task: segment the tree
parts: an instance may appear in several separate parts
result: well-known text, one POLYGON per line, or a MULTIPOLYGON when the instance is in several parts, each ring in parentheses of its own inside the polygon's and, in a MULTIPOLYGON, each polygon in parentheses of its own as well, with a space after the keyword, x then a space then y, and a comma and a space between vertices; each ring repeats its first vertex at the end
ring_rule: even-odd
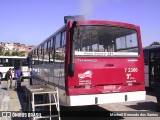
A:
POLYGON ((13 56, 25 56, 25 52, 23 51, 14 51, 10 54, 13 56))
POLYGON ((3 47, 1 45, 0 48, 0 55, 4 55, 3 47))
POLYGON ((17 55, 15 51, 14 50, 11 54, 12 56, 16 56, 17 55))
POLYGON ((160 42, 157 42, 155 41, 148 46, 159 45, 160 45, 160 42))
POLYGON ((6 51, 4 55, 6 56, 10 56, 11 55, 9 51, 7 51, 7 53, 6 51))
POLYGON ((0 51, 0 55, 2 55, 3 57, 4 53, 3 51, 2 51, 0 51))
POLYGON ((25 56, 25 52, 24 51, 20 51, 19 53, 18 51, 18 56, 25 56))
POLYGON ((3 51, 3 47, 1 45, 0 47, 0 51, 3 51))

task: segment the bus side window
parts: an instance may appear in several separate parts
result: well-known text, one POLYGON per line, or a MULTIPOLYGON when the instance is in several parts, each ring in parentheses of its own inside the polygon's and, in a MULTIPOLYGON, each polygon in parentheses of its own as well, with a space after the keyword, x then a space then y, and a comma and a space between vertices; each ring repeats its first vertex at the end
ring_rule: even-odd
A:
POLYGON ((38 64, 42 64, 40 57, 41 59, 41 46, 38 46, 37 52, 38 60, 38 64))
POLYGON ((62 35, 62 39, 61 37, 62 41, 62 49, 61 53, 62 51, 62 57, 61 55, 63 63, 65 60, 65 56, 66 50, 65 52, 66 48, 66 31, 65 31, 61 33, 62 35))
POLYGON ((65 45, 66 45, 66 31, 65 31, 63 32, 62 33, 62 39, 61 37, 62 41, 62 46, 65 45))
POLYGON ((56 45, 57 47, 58 45, 57 44, 59 44, 58 40, 59 42, 60 40, 60 46, 59 47, 55 49, 55 61, 60 62, 64 62, 65 56, 65 51, 66 37, 66 32, 64 31, 62 32, 61 33, 61 38, 59 39, 60 38, 56 39, 56 45))
POLYGON ((6 58, 5 60, 4 58, 3 64, 4 62, 4 66, 13 66, 13 62, 12 59, 8 58, 6 58))
POLYGON ((3 58, 0 58, 0 66, 3 66, 3 58))
POLYGON ((55 50, 56 49, 60 47, 60 43, 61 35, 59 32, 56 36, 55 50))
POLYGON ((157 51, 156 54, 156 62, 157 66, 156 64, 157 70, 157 71, 159 78, 160 78, 159 74, 160 76, 160 51, 157 51))
POLYGON ((37 57, 37 53, 36 50, 37 52, 36 48, 33 53, 33 57, 34 65, 36 65, 38 61, 37 57))
POLYGON ((49 58, 51 60, 49 60, 51 64, 54 60, 55 53, 54 55, 55 51, 55 37, 53 37, 52 39, 51 37, 50 47, 49 58))
POLYGON ((39 51, 39 63, 42 64, 43 64, 43 45, 41 45, 39 51))
POLYGON ((145 65, 148 65, 148 56, 149 56, 147 51, 145 51, 144 54, 144 59, 145 65))
POLYGON ((44 61, 43 59, 44 63, 49 63, 49 57, 48 46, 48 42, 45 42, 44 45, 44 61))
POLYGON ((61 48, 60 48, 61 34, 59 32, 56 36, 55 45, 55 50, 54 61, 56 62, 60 62, 58 61, 62 58, 60 58, 60 54, 61 48))
POLYGON ((38 62, 38 59, 37 48, 35 51, 35 63, 37 66, 38 62))

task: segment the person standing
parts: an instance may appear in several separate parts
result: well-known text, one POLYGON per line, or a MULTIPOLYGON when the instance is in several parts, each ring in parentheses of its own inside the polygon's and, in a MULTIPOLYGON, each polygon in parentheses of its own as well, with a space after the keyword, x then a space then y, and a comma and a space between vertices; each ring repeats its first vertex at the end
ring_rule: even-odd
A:
POLYGON ((0 83, 1 85, 1 81, 3 77, 3 75, 0 71, 0 83))
POLYGON ((8 85, 7 89, 8 91, 11 87, 12 90, 12 68, 8 68, 10 69, 6 72, 5 77, 6 81, 7 79, 7 85, 8 85))
POLYGON ((21 67, 19 67, 16 71, 16 75, 17 77, 16 82, 16 86, 15 84, 16 88, 22 87, 21 86, 21 80, 22 74, 21 67))

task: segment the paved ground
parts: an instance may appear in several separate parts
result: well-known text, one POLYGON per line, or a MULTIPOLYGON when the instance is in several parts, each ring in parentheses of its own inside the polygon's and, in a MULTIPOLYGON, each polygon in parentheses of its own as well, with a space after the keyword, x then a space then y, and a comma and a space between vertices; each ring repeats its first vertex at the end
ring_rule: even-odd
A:
MULTIPOLYGON (((153 91, 147 91, 146 99, 145 101, 133 102, 122 103, 110 104, 90 106, 74 107, 66 108, 68 107, 62 107, 61 105, 61 113, 62 117, 61 120, 86 120, 90 119, 95 120, 106 120, 111 119, 118 120, 122 119, 129 120, 144 120, 142 119, 153 120, 160 119, 160 113, 155 112, 156 99, 153 91), (146 117, 135 117, 136 115, 142 116, 142 115, 146 117), (108 116, 112 116, 113 117, 108 117, 108 116), (158 116, 158 117, 155 116, 159 115, 158 116)), ((2 111, 5 116, 4 112, 15 112, 20 111, 21 113, 25 113, 23 110, 29 106, 25 106, 24 97, 25 94, 24 93, 23 89, 15 91, 16 90, 9 90, 8 92, 6 88, 7 84, 5 81, 3 81, 0 86, 0 120, 24 120, 24 118, 18 117, 10 118, 12 117, 2 117, 2 111)), ((28 81, 26 79, 22 84, 22 88, 24 88, 24 86, 28 85, 28 81)), ((27 120, 30 118, 25 118, 25 120, 27 120)))
MULTIPOLYGON (((23 98, 24 94, 24 91, 22 89, 17 91, 10 89, 11 90, 7 90, 7 83, 6 81, 2 81, 0 87, 0 112, 1 110, 0 115, 0 120, 9 120, 12 118, 8 117, 2 117, 2 111, 4 115, 5 112, 11 112, 15 111, 16 112, 18 111, 22 111, 22 109, 24 106, 23 98)), ((25 87, 28 83, 28 82, 26 79, 24 83, 22 83, 22 87, 23 86, 25 85, 25 87)), ((13 81, 13 88, 15 84, 15 81, 13 81)))

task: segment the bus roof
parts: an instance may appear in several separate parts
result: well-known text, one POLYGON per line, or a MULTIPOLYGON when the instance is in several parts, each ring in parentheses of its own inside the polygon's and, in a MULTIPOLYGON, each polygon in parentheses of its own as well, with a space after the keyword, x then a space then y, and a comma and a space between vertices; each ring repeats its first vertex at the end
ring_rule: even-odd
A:
POLYGON ((155 50, 160 49, 160 45, 156 45, 152 46, 148 46, 142 49, 145 50, 155 50))
POLYGON ((0 58, 28 58, 25 56, 0 56, 0 58))
MULTIPOLYGON (((130 23, 118 22, 113 21, 101 20, 77 20, 78 23, 84 25, 106 25, 113 26, 124 27, 134 29, 140 26, 137 25, 131 24, 130 23)), ((40 45, 44 44, 45 41, 49 40, 53 37, 58 33, 59 33, 59 32, 64 30, 66 26, 66 24, 64 25, 58 29, 56 29, 58 30, 52 33, 54 34, 52 34, 44 40, 39 44, 32 49, 29 53, 33 51, 39 47, 40 45)), ((71 19, 70 21, 72 21, 71 19)))

